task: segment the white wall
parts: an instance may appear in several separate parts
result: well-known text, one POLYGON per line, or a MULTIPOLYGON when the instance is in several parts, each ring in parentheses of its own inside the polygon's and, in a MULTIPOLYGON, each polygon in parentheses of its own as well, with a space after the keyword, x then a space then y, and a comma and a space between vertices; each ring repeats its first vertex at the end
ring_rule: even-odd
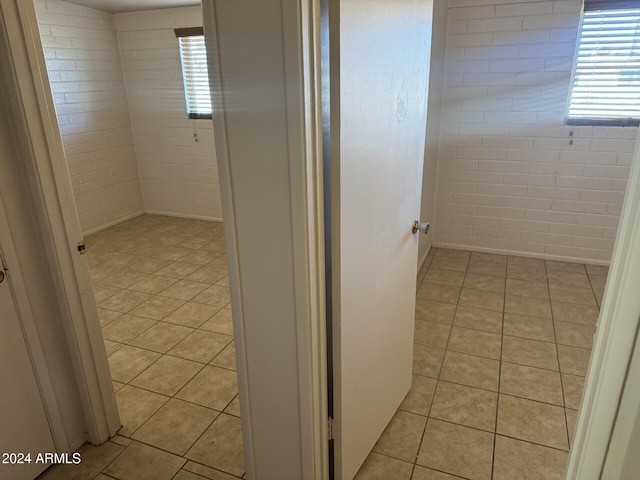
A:
POLYGON ((221 220, 222 216, 212 120, 191 120, 187 116, 178 43, 173 28, 202 26, 201 7, 180 8, 116 14, 115 17, 137 154, 141 185, 147 212, 198 218, 221 220))
POLYGON ((36 0, 35 3, 49 75, 78 211, 83 232, 90 233, 143 213, 143 205, 119 51, 112 14, 57 0, 36 0))
POLYGON ((603 127, 568 127, 563 124, 582 0, 449 0, 448 9, 445 86, 440 151, 434 245, 447 246, 607 263, 610 259, 636 135, 637 128, 603 127))
MULTIPOLYGON (((423 174, 421 208, 421 216, 420 221, 428 221, 433 224, 435 218, 436 176, 439 146, 439 136, 442 112, 442 96, 444 85, 445 50, 446 32, 447 0, 433 0, 432 11, 433 18, 432 27, 432 38, 430 64, 427 121, 423 174)), ((433 235, 420 235, 418 262, 422 261, 429 250, 433 239, 433 235)))

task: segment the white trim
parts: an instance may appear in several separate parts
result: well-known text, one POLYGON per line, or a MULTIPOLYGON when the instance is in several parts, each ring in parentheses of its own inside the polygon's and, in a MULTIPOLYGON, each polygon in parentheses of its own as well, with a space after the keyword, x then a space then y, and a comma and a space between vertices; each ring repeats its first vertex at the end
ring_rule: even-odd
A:
POLYGON ((24 166, 36 209, 36 220, 43 235, 45 251, 52 274, 80 397, 89 440, 93 443, 102 443, 115 433, 120 425, 106 353, 91 284, 87 260, 77 252, 77 244, 83 239, 76 210, 43 54, 33 2, 24 2, 20 0, 0 0, 0 10, 6 30, 9 52, 4 58, 7 70, 12 75, 7 80, 11 91, 10 98, 18 139, 25 148, 24 166))
POLYGON ((635 151, 621 216, 620 225, 613 252, 613 258, 604 295, 597 332, 585 383, 584 395, 580 409, 574 443, 570 452, 566 476, 566 480, 586 480, 618 477, 601 477, 607 451, 610 442, 637 333, 640 314, 640 299, 638 292, 640 265, 640 138, 635 151))
POLYGON ((131 214, 125 216, 89 230, 83 232, 83 236, 88 236, 106 229, 110 227, 127 221, 145 214, 148 213, 144 211, 140 211, 135 213, 131 214))
POLYGON ((143 214, 157 215, 174 217, 179 218, 186 218, 200 220, 220 222, 223 222, 223 218, 210 216, 200 215, 180 214, 182 213, 169 212, 158 210, 146 210, 143 214))
POLYGON ((477 246, 453 244, 444 242, 433 242, 431 246, 434 248, 441 248, 454 249, 466 251, 472 251, 486 253, 490 253, 531 258, 550 260, 562 261, 574 263, 581 263, 593 265, 609 266, 610 262, 599 259, 594 259, 556 255, 541 253, 526 252, 495 248, 490 248, 477 246))
POLYGON ((425 252, 422 257, 422 258, 419 259, 418 264, 417 270, 420 271, 426 261, 427 258, 431 250, 434 246, 433 244, 430 244, 425 252))

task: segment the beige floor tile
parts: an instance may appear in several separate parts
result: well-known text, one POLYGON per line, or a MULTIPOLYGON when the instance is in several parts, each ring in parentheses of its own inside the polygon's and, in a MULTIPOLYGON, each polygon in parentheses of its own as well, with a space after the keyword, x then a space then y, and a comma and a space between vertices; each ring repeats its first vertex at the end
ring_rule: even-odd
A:
POLYGON ((104 341, 105 349, 108 357, 114 353, 121 348, 124 344, 105 339, 104 341))
POLYGON ((194 330, 190 328, 160 321, 150 328, 129 342, 131 345, 150 350, 162 353, 166 353, 194 330))
POLYGON ((126 343, 146 330, 154 325, 156 322, 150 319, 127 314, 121 314, 121 316, 107 325, 102 330, 104 338, 115 342, 126 343))
POLYGON ((563 406, 563 392, 559 372, 547 370, 521 365, 503 362, 501 371, 500 392, 506 394, 552 404, 563 406))
POLYGON ((169 264, 156 272, 155 271, 156 275, 159 275, 172 278, 176 280, 183 279, 200 268, 199 265, 182 261, 177 261, 169 264))
POLYGON ((413 375, 411 388, 399 408, 400 410, 421 415, 428 416, 436 386, 437 380, 416 375, 413 375))
POLYGON ((152 297, 150 295, 145 293, 128 290, 122 290, 98 303, 98 306, 110 310, 114 310, 119 312, 126 313, 130 311, 137 306, 152 297))
POLYGON ((585 273, 585 265, 578 263, 567 262, 547 260, 545 262, 548 271, 557 271, 573 273, 585 273))
POLYGON ((507 278, 536 282, 545 282, 547 278, 546 272, 544 265, 540 267, 531 267, 525 266, 508 264, 507 269, 507 278))
MULTIPOLYGON (((208 284, 193 282, 186 280, 181 280, 159 293, 159 295, 185 301, 191 300, 198 296, 210 286, 208 284)), ((205 302, 197 302, 201 304, 205 302)))
POLYGON ((470 307, 458 306, 454 319, 454 325, 458 327, 468 328, 487 332, 498 333, 502 333, 503 313, 483 309, 479 309, 470 307))
POLYGON ((538 298, 544 300, 549 300, 549 289, 547 283, 527 281, 525 280, 511 279, 507 279, 506 286, 506 291, 507 295, 515 295, 527 297, 538 298))
POLYGON ((209 362, 212 365, 231 370, 235 371, 237 369, 236 364, 236 359, 235 342, 232 342, 224 348, 219 354, 214 357, 214 359, 209 362))
POLYGON ((371 452, 360 469, 353 480, 388 480, 392 478, 395 480, 410 480, 413 466, 413 464, 373 452, 371 452))
POLYGON ((479 275, 468 273, 464 280, 464 289, 472 289, 500 293, 504 293, 505 289, 505 279, 502 277, 479 275))
POLYGON ((121 270, 102 266, 100 265, 92 265, 90 268, 90 274, 92 282, 96 283, 101 281, 100 280, 109 276, 114 276, 121 270))
POLYGON ((149 275, 129 287, 130 290, 146 293, 154 295, 167 288, 177 282, 177 279, 158 275, 149 275))
POLYGON ((508 256, 508 265, 515 265, 533 268, 545 268, 544 260, 542 259, 526 257, 514 256, 508 256))
POLYGON ((228 287, 217 286, 215 285, 208 288, 194 298, 193 301, 199 303, 216 306, 223 307, 230 303, 230 292, 228 287))
POLYGON ((501 335, 499 334, 464 328, 453 326, 447 349, 447 350, 499 360, 501 353, 501 335))
POLYGON ((554 302, 560 302, 573 303, 578 305, 597 306, 594 294, 592 288, 578 288, 559 285, 550 285, 549 287, 551 298, 554 302))
POLYGON ((467 273, 479 275, 486 275, 491 276, 506 277, 506 265, 497 263, 490 262, 474 261, 470 261, 467 273))
POLYGON ((564 395, 565 406, 572 409, 577 409, 579 408, 584 388, 585 377, 562 373, 562 383, 564 395))
POLYGON ((560 372, 582 376, 586 376, 591 350, 584 349, 562 345, 558 345, 557 347, 560 366, 560 372))
POLYGON ((552 301, 553 317, 556 322, 557 321, 587 325, 595 325, 599 315, 599 311, 597 307, 590 305, 580 305, 562 302, 552 301))
POLYGON ((413 374, 437 379, 442 365, 444 350, 443 348, 414 344, 413 374))
POLYGON ((464 273, 450 270, 442 270, 434 268, 430 268, 424 278, 424 282, 461 288, 465 277, 464 273))
MULTIPOLYGON (((94 479, 111 462, 124 451, 124 447, 108 441, 102 445, 98 446, 85 444, 77 450, 81 455, 81 463, 77 464, 64 464, 55 466, 46 471, 38 480, 79 480, 94 479)), ((5 477, 9 480, 14 480, 7 477, 5 477)))
POLYGON ((471 261, 474 262, 476 261, 503 264, 507 264, 507 256, 500 254, 485 253, 479 252, 471 252, 471 261))
POLYGON ((417 461, 420 465, 444 472, 475 480, 489 480, 491 476, 494 434, 433 419, 429 419, 417 461))
POLYGON ((402 411, 397 411, 374 446, 373 451, 398 459, 413 463, 417 455, 420 443, 426 424, 427 418, 422 416, 402 411))
POLYGON ((576 426, 578 413, 578 410, 568 409, 570 408, 565 408, 565 412, 567 424, 567 429, 569 437, 570 446, 573 446, 573 441, 575 433, 576 426))
POLYGON ((156 320, 161 320, 174 311, 179 307, 184 304, 183 300, 161 296, 154 296, 133 309, 130 313, 139 316, 156 320))
POLYGON ((184 469, 179 471, 176 475, 173 480, 204 480, 212 478, 216 480, 235 480, 240 477, 233 476, 220 472, 213 470, 215 477, 208 477, 196 474, 184 469))
MULTIPOLYGON (((240 477, 238 477, 229 475, 218 470, 213 469, 204 465, 190 461, 188 461, 183 468, 183 470, 200 476, 196 479, 189 478, 184 480, 203 480, 200 477, 203 477, 210 480, 234 480, 240 477)), ((174 480, 178 480, 177 478, 174 480)))
POLYGON ((218 268, 224 269, 228 269, 228 260, 226 254, 224 254, 216 257, 213 261, 208 264, 208 266, 218 268))
POLYGON ((199 437, 211 424, 217 416, 219 412, 176 399, 171 399, 162 407, 140 428, 133 435, 134 439, 178 455, 183 455, 195 442, 199 437))
POLYGON ((234 335, 231 309, 225 308, 219 309, 219 307, 214 307, 202 304, 197 304, 218 310, 212 317, 200 326, 201 329, 232 336, 234 335))
POLYGON ((563 407, 543 403, 501 394, 499 400, 498 410, 497 433, 503 435, 558 449, 568 450, 568 445, 565 415, 563 407))
POLYGON ((453 287, 445 285, 441 285, 432 283, 423 283, 418 289, 417 294, 419 298, 423 298, 427 300, 437 301, 454 304, 457 304, 460 294, 460 287, 453 287))
POLYGON ((590 275, 594 275, 607 276, 609 272, 609 266, 593 265, 586 264, 588 265, 585 265, 587 272, 590 275))
POLYGON ((182 262, 191 263, 197 265, 203 266, 209 263, 221 255, 210 252, 199 250, 188 254, 181 259, 182 262))
POLYGON ((244 464, 242 438, 241 421, 239 418, 224 414, 220 414, 213 423, 190 449, 185 456, 190 459, 197 462, 219 470, 239 476, 243 475, 244 471, 244 464))
POLYGON ((504 307, 504 294, 499 293, 463 288, 460 295, 459 305, 464 306, 500 312, 502 312, 504 307))
POLYGON ((175 261, 179 260, 189 254, 193 252, 193 250, 184 248, 174 247, 166 247, 156 252, 153 256, 158 258, 175 261))
POLYGON ((102 264, 105 266, 113 268, 129 268, 137 260, 137 256, 122 253, 114 252, 108 256, 106 260, 102 264))
POLYGON ((187 336, 170 350, 169 354, 183 358, 204 363, 208 363, 226 347, 233 339, 233 337, 204 330, 196 330, 187 336))
POLYGON ((420 466, 416 465, 413 475, 410 480, 459 480, 461 477, 454 476, 441 472, 420 466))
POLYGON ((186 463, 185 459, 152 447, 134 441, 130 446, 113 461, 103 472, 120 480, 170 480, 181 468, 186 463))
POLYGON ((152 274, 157 272, 171 263, 169 260, 165 260, 161 259, 143 256, 140 256, 128 267, 132 270, 144 273, 152 274))
POLYGON ((227 270, 218 268, 214 268, 209 266, 203 266, 197 270, 186 277, 186 280, 212 285, 222 278, 227 275, 227 270))
POLYGON ((437 387, 430 413, 430 417, 450 422, 493 432, 495 430, 497 399, 497 393, 472 387, 439 381, 437 387))
POLYGON ((224 413, 238 417, 242 416, 241 415, 240 403, 239 399, 239 395, 237 395, 229 404, 224 410, 224 413))
POLYGON ((110 310, 103 309, 99 307, 97 310, 101 327, 104 327, 115 320, 123 315, 123 313, 110 310))
POLYGON ((497 435, 495 449, 494 473, 493 480, 563 480, 565 466, 567 458, 567 453, 556 449, 541 446, 497 435))
POLYGON ((461 272, 465 272, 469 261, 468 258, 458 258, 452 257, 436 256, 432 262, 430 268, 448 270, 461 272))
POLYGON ((589 275, 589 283, 591 287, 595 290, 596 289, 604 289, 606 285, 607 277, 605 276, 593 275, 589 275))
POLYGON ((138 388, 128 385, 124 385, 116 394, 116 399, 120 416, 122 427, 118 434, 129 437, 163 405, 169 400, 169 397, 138 388))
POLYGON ((133 385, 166 395, 173 395, 198 373, 203 368, 202 364, 166 355, 160 358, 152 365, 130 382, 133 385))
POLYGON ((141 280, 147 276, 147 274, 130 270, 118 269, 114 269, 114 271, 102 278, 99 282, 100 284, 124 289, 141 280))
POLYGON ((575 273, 550 270, 547 275, 549 285, 557 285, 581 288, 591 288, 588 276, 584 273, 575 273))
POLYGON ((437 323, 441 323, 450 325, 453 321, 456 310, 456 305, 452 304, 428 300, 421 298, 416 298, 416 318, 437 323))
POLYGON ((504 336, 503 341, 502 360, 507 362, 536 367, 551 370, 558 371, 558 362, 557 358, 556 345, 552 343, 509 336, 504 336))
POLYGON ((125 384, 119 382, 113 381, 112 380, 113 390, 114 388, 114 393, 117 392, 124 387, 125 384))
POLYGON ((160 354, 134 347, 125 345, 116 351, 108 357, 111 374, 112 379, 123 383, 127 383, 154 362, 160 357, 160 354))
POLYGON ((203 323, 209 319, 221 309, 218 307, 192 302, 187 302, 171 313, 163 319, 164 321, 190 327, 195 328, 200 327, 203 323))
POLYGON ((228 274, 226 275, 215 283, 215 285, 220 286, 229 287, 229 278, 228 274))
POLYGON ((209 408, 222 412, 238 393, 237 376, 236 372, 213 366, 206 366, 176 394, 176 397, 209 408))
POLYGON ((447 351, 444 358, 440 379, 456 383, 485 389, 494 391, 498 391, 498 385, 500 362, 490 359, 473 356, 455 352, 447 351))
POLYGON ((530 317, 508 313, 504 315, 504 328, 503 333, 507 335, 549 342, 555 342, 554 332, 554 328, 552 320, 543 318, 534 317, 530 317))
POLYGON ((470 251, 457 249, 443 248, 433 248, 433 250, 435 257, 446 257, 450 259, 456 258, 461 259, 469 260, 471 253, 470 251))
POLYGON ((449 338, 450 326, 416 319, 415 321, 414 342, 422 345, 435 346, 433 347, 445 348, 449 338))
POLYGON ((582 348, 591 349, 593 345, 595 330, 596 330, 594 326, 560 322, 555 321, 554 324, 556 339, 558 344, 572 346, 582 348))
POLYGON ((550 302, 546 300, 529 297, 510 295, 506 295, 505 300, 505 313, 509 313, 533 317, 545 318, 552 319, 550 302))

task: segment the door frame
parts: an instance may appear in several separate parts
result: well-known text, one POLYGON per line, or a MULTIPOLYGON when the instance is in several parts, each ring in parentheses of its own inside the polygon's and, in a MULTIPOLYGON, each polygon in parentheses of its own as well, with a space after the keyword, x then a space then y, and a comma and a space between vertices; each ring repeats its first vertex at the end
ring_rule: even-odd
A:
MULTIPOLYGON (((0 59, 9 89, 9 108, 15 126, 13 134, 23 153, 21 158, 36 212, 36 221, 43 236, 43 245, 55 282, 56 295, 82 405, 88 440, 97 445, 112 437, 121 426, 86 257, 80 254, 78 247, 83 241, 48 77, 33 1, 0 0, 0 18, 5 37, 0 42, 0 59)), ((51 410, 57 409, 54 399, 47 391, 45 358, 35 355, 34 367, 39 378, 43 379, 46 407, 51 410)), ((58 449, 67 450, 78 447, 67 443, 61 421, 54 421, 52 425, 58 449)), ((28 327, 25 331, 29 345, 37 345, 38 339, 35 331, 28 327)), ((17 295, 18 308, 24 312, 28 307, 23 296, 17 295)))
MULTIPOLYGON (((636 143, 610 269, 602 304, 596 335, 586 379, 573 445, 570 452, 565 479, 570 480, 595 480, 600 478, 606 466, 608 472, 621 471, 624 458, 622 450, 628 443, 633 425, 633 417, 624 419, 640 409, 640 399, 629 392, 640 391, 640 379, 629 374, 640 319, 640 300, 638 296, 640 263, 640 136, 636 143), (614 429, 619 418, 622 422, 614 429)), ((637 354, 634 363, 640 363, 637 354)), ((603 478, 619 478, 615 475, 603 478)))

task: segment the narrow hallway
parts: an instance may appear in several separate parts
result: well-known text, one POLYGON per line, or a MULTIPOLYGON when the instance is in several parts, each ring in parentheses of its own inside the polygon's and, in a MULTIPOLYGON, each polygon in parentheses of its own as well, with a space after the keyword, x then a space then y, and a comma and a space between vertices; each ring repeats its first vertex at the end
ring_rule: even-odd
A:
POLYGON ((412 389, 358 474, 357 479, 438 480, 461 478, 472 480, 562 480, 576 420, 608 269, 600 266, 434 248, 418 275, 414 356, 414 379, 412 389))

